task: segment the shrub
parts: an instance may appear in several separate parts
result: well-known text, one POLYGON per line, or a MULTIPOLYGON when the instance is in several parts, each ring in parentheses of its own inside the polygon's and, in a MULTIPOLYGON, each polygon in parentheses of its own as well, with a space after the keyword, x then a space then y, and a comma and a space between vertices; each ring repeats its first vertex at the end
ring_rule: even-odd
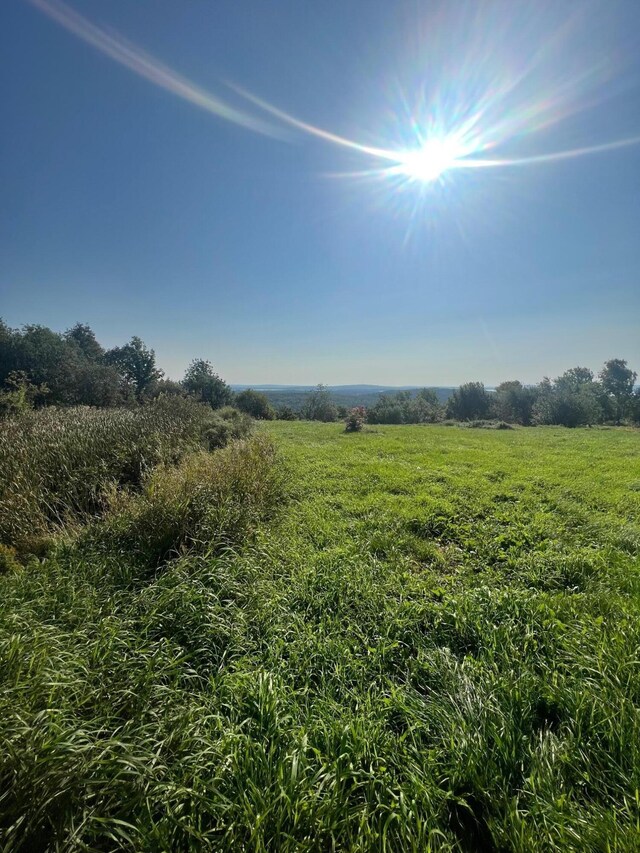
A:
POLYGON ((353 408, 349 411, 345 420, 345 432, 357 432, 362 430, 366 419, 366 410, 363 406, 359 406, 353 408))
POLYGON ((242 411, 257 419, 270 420, 274 419, 274 413, 265 394, 259 392, 253 389, 247 389, 237 394, 235 401, 235 405, 242 411))
POLYGON ((511 430, 515 428, 512 425, 504 421, 498 421, 479 419, 461 424, 461 426, 474 429, 511 430))
POLYGON ((630 404, 630 418, 632 423, 636 425, 640 425, 640 389, 635 391, 630 404))
POLYGON ((276 410, 275 418, 279 420, 292 421, 299 419, 294 410, 290 406, 284 405, 276 410))
POLYGON ((249 416, 230 406, 226 406, 215 411, 207 420, 202 433, 203 442, 207 450, 213 450, 223 447, 231 440, 246 437, 251 429, 251 420, 249 416))
POLYGON ((442 408, 433 389, 424 388, 414 393, 407 390, 399 391, 392 394, 381 394, 376 404, 367 410, 367 422, 374 424, 397 424, 434 423, 442 418, 442 408))
POLYGON ((20 564, 17 559, 17 555, 15 549, 0 543, 0 575, 18 570, 21 568, 20 564))
POLYGON ((16 415, 26 411, 35 405, 44 402, 49 390, 46 385, 35 386, 29 379, 28 375, 23 371, 13 371, 5 378, 4 389, 0 390, 0 416, 7 416, 16 415))

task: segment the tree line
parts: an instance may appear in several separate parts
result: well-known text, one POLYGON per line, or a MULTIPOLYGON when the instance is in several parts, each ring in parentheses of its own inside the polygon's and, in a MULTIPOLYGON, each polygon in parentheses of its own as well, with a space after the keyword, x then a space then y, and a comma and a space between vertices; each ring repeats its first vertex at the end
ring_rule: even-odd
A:
MULTIPOLYGON (((414 392, 406 390, 381 394, 376 404, 362 411, 353 410, 348 416, 374 424, 402 424, 435 423, 448 419, 458 421, 494 420, 526 426, 543 424, 573 427, 584 425, 627 422, 640 424, 640 389, 634 388, 637 375, 623 359, 609 359, 597 376, 587 367, 573 367, 554 380, 546 377, 536 385, 526 385, 518 380, 505 381, 491 392, 480 382, 468 382, 455 389, 446 403, 440 403, 434 390, 426 388, 414 392)), ((334 421, 347 415, 336 406, 327 387, 320 384, 310 395, 301 413, 302 417, 313 420, 334 421)))
POLYGON ((26 325, 20 329, 13 329, 0 319, 0 414, 12 414, 27 408, 36 408, 49 405, 109 407, 138 405, 163 395, 191 396, 215 409, 232 404, 255 417, 271 417, 273 413, 265 396, 250 389, 237 395, 215 371, 210 362, 203 359, 193 359, 180 383, 166 378, 156 362, 155 352, 136 336, 124 345, 108 349, 102 347, 92 329, 86 324, 79 323, 61 334, 41 325, 26 325))
MULTIPOLYGON (((286 405, 274 410, 266 395, 250 388, 236 394, 206 359, 193 359, 180 382, 166 378, 156 362, 155 352, 136 336, 122 346, 104 349, 89 326, 80 322, 61 334, 41 325, 27 325, 14 330, 0 319, 0 413, 11 413, 30 407, 84 405, 102 407, 136 405, 163 395, 191 396, 215 409, 232 404, 256 418, 305 419, 331 422, 347 416, 347 411, 337 406, 326 385, 319 385, 308 396, 299 414, 286 405)), ((374 424, 433 423, 448 419, 462 421, 497 420, 524 425, 555 424, 569 426, 623 422, 640 423, 640 389, 635 389, 636 374, 623 359, 609 359, 596 376, 588 367, 573 367, 555 379, 545 378, 536 385, 526 385, 517 380, 503 382, 492 392, 479 382, 468 382, 455 389, 447 401, 441 404, 433 388, 381 394, 377 402, 357 415, 358 420, 374 424)))

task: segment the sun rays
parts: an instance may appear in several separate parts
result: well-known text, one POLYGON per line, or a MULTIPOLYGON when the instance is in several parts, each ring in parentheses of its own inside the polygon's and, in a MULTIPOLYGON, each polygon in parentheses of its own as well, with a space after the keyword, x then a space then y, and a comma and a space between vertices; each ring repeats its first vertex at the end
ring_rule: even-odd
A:
MULTIPOLYGON (((60 0, 26 0, 33 6, 83 41, 143 78, 201 109, 253 132, 281 139, 288 139, 293 132, 352 152, 364 161, 361 171, 343 173, 362 177, 391 179, 390 186, 421 186, 441 182, 451 173, 469 170, 525 167, 605 153, 640 144, 640 134, 557 150, 499 156, 499 151, 527 136, 532 137, 572 114, 593 106, 596 85, 604 79, 602 66, 596 62, 552 81, 543 79, 536 87, 537 76, 550 62, 550 54, 562 52, 564 38, 572 26, 562 27, 530 57, 523 60, 517 73, 495 74, 484 82, 474 79, 473 67, 490 65, 494 58, 486 48, 476 56, 461 51, 457 80, 443 80, 439 98, 421 105, 422 115, 412 116, 407 128, 400 127, 401 143, 366 144, 307 121, 232 83, 226 83, 227 91, 252 109, 241 108, 189 80, 120 35, 97 25, 60 0)), ((416 86, 420 91, 425 83, 417 79, 416 86)))

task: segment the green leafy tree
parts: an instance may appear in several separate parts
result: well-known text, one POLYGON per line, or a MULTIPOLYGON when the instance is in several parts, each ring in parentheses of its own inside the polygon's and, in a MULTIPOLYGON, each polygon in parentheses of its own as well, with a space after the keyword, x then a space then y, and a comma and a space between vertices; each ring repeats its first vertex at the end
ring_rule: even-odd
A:
POLYGON ((569 369, 555 380, 556 387, 567 389, 572 392, 579 392, 584 389, 590 387, 594 381, 594 373, 588 368, 579 366, 569 369))
POLYGON ((148 348, 138 336, 133 336, 129 342, 123 346, 108 351, 104 357, 108 365, 116 366, 125 384, 131 387, 138 401, 142 400, 146 391, 151 387, 154 382, 163 377, 163 372, 156 365, 154 350, 148 348))
POLYGON ((270 420, 274 419, 274 412, 266 395, 253 389, 246 389, 236 395, 235 401, 235 405, 242 411, 257 419, 270 420))
POLYGON ((606 362, 599 375, 600 381, 605 393, 613 401, 616 423, 620 423, 631 403, 637 374, 628 367, 626 360, 618 359, 612 359, 606 362))
POLYGON ((490 399, 483 383, 479 382, 469 382, 456 389, 447 402, 446 411, 449 418, 460 420, 482 419, 488 416, 490 408, 490 399))
POLYGON ((196 359, 191 362, 186 372, 182 383, 187 392, 202 402, 209 404, 214 410, 233 403, 233 393, 230 387, 214 371, 210 362, 202 359, 196 359))
POLYGON ((338 418, 338 410, 331 396, 328 386, 319 383, 314 390, 309 395, 302 408, 301 413, 302 419, 329 422, 335 422, 338 418))
POLYGON ((72 405, 78 402, 78 377, 83 359, 76 346, 72 345, 61 335, 44 326, 31 324, 14 333, 11 348, 9 363, 3 366, 4 374, 2 378, 4 382, 10 372, 20 371, 26 374, 30 383, 35 386, 46 385, 49 390, 48 402, 57 405, 72 405))
POLYGON ((115 366, 86 361, 79 365, 75 376, 74 403, 91 406, 104 407, 115 406, 127 402, 126 389, 124 395, 119 372, 115 366))
POLYGON ((442 419, 443 409, 439 401, 435 390, 427 388, 422 388, 416 394, 410 405, 410 410, 412 414, 412 419, 408 422, 417 423, 434 423, 442 419))
POLYGON ((553 425, 554 424, 570 427, 575 427, 599 422, 603 416, 599 400, 599 390, 597 384, 593 382, 591 372, 584 368, 574 368, 566 372, 552 382, 547 376, 537 387, 537 397, 533 412, 533 418, 536 423, 553 425))
POLYGON ((156 399, 161 396, 170 397, 187 397, 187 392, 182 383, 166 378, 160 378, 152 383, 147 392, 147 396, 152 399, 156 399))
MULTIPOLYGON (((121 401, 119 373, 115 368, 102 363, 102 350, 89 327, 78 325, 63 336, 44 326, 28 325, 19 330, 12 330, 0 321, 0 382, 6 386, 9 376, 18 373, 23 374, 31 387, 47 387, 46 402, 57 405, 74 405, 81 404, 101 406, 113 405, 121 401)), ((37 395, 33 400, 37 406, 43 401, 37 395)))
POLYGON ((65 340, 72 344, 76 345, 84 357, 89 361, 96 363, 102 362, 106 352, 97 340, 94 332, 87 324, 78 323, 64 333, 65 340))
POLYGON ((16 357, 16 340, 18 333, 7 325, 0 317, 0 384, 5 382, 10 373, 18 368, 16 357))
POLYGON ((526 426, 532 424, 533 408, 537 397, 535 388, 525 387, 518 379, 504 382, 497 386, 493 407, 497 417, 511 423, 518 423, 526 426))
POLYGON ((389 394, 382 393, 374 405, 367 410, 367 421, 371 423, 390 424, 431 423, 440 420, 442 416, 442 408, 433 389, 422 388, 415 393, 405 390, 389 394))

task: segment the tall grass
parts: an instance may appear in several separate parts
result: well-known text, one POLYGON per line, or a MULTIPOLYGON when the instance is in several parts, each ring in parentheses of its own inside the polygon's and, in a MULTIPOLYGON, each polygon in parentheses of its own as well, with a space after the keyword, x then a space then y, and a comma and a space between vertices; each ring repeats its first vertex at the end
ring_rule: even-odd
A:
POLYGON ((39 565, 0 578, 0 847, 4 851, 375 851, 632 853, 640 848, 640 565, 638 561, 640 506, 637 436, 626 431, 450 430, 444 427, 393 427, 349 435, 338 425, 277 423, 214 454, 192 454, 173 467, 158 468, 111 515, 39 565))
POLYGON ((276 463, 273 443, 262 434, 250 440, 236 441, 228 448, 212 454, 203 451, 192 453, 179 466, 156 468, 148 478, 142 493, 123 503, 120 512, 116 513, 99 530, 90 530, 87 539, 90 544, 99 542, 102 550, 127 554, 129 558, 140 557, 145 565, 154 567, 182 553, 216 554, 225 549, 239 547, 252 535, 255 525, 264 519, 276 506, 284 491, 285 469, 276 463))
POLYGON ((67 526, 101 515, 115 489, 139 489, 150 470, 159 465, 173 465, 195 449, 221 445, 231 438, 248 434, 249 420, 233 410, 217 414, 205 407, 181 398, 166 398, 141 408, 106 410, 85 408, 32 410, 19 417, 0 421, 0 544, 16 547, 21 552, 37 551, 42 540, 67 526))
POLYGON ((247 597, 241 583, 229 584, 225 566, 241 555, 256 538, 260 522, 272 517, 283 500, 285 485, 281 468, 275 462, 273 445, 264 435, 231 444, 213 454, 196 453, 172 468, 157 468, 141 493, 129 497, 107 521, 88 528, 77 543, 35 566, 0 578, 0 743, 0 842, 2 850, 138 849, 141 842, 153 849, 197 849, 198 831, 184 828, 180 812, 195 805, 215 779, 205 779, 217 752, 207 740, 218 726, 204 695, 227 658, 231 659, 242 649, 243 608, 233 599, 247 597), (180 780, 180 763, 204 778, 190 791, 180 780), (175 804, 169 827, 160 816, 167 796, 175 804), (134 824, 151 821, 141 832, 134 824))

